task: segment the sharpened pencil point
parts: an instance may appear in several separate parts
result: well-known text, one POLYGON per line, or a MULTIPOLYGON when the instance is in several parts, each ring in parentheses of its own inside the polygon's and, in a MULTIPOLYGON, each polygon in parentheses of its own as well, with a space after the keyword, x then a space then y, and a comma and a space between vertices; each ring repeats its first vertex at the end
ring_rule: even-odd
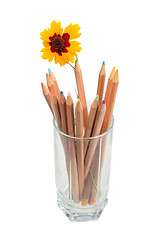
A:
POLYGON ((97 94, 96 98, 97 102, 99 100, 99 96, 97 94))
POLYGON ((43 81, 41 84, 42 88, 44 84, 43 85, 43 81))
POLYGON ((69 91, 67 96, 71 96, 70 92, 69 91))
POLYGON ((105 66, 105 61, 103 61, 103 65, 105 66))
POLYGON ((54 92, 52 91, 51 92, 51 93, 54 97, 54 92))
POLYGON ((49 67, 48 69, 48 73, 51 73, 51 69, 49 67))
POLYGON ((78 98, 77 101, 77 103, 81 100, 78 98))
POLYGON ((60 94, 61 96, 63 93, 63 91, 61 91, 60 94))
POLYGON ((75 61, 77 64, 78 60, 78 59, 77 56, 75 61))
POLYGON ((114 65, 113 70, 116 70, 116 67, 114 65))
POLYGON ((101 102, 104 104, 107 102, 104 100, 101 102))

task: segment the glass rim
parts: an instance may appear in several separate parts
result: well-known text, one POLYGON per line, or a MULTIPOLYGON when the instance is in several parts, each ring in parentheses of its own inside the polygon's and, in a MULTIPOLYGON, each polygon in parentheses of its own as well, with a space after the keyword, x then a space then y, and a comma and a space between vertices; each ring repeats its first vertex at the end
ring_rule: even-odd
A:
POLYGON ((55 128, 57 131, 58 132, 62 135, 68 138, 75 139, 73 140, 78 139, 82 140, 80 139, 91 140, 101 138, 110 132, 110 131, 113 127, 114 123, 114 116, 112 116, 111 124, 109 129, 103 133, 97 136, 86 138, 82 137, 84 138, 76 137, 74 137, 66 134, 63 132, 57 127, 55 119, 53 117, 53 124, 55 128))

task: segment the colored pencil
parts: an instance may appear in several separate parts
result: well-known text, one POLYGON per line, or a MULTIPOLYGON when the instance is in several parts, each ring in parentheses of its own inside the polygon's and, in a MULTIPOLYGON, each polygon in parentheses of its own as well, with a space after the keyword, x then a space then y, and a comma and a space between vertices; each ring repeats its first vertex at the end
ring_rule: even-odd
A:
POLYGON ((56 94, 56 95, 59 99, 60 95, 60 91, 59 86, 57 82, 56 78, 51 70, 52 69, 48 69, 48 71, 49 75, 53 82, 54 87, 56 94))
POLYGON ((53 115, 53 111, 51 103, 51 96, 50 92, 46 86, 42 83, 41 82, 42 90, 43 94, 50 109, 53 115))
POLYGON ((59 106, 58 100, 56 96, 52 90, 51 92, 51 104, 53 108, 53 110, 57 124, 57 126, 61 131, 61 118, 59 106))
POLYGON ((83 110, 84 127, 85 129, 87 124, 88 118, 88 113, 86 99, 84 87, 82 74, 81 69, 78 62, 78 58, 75 62, 75 74, 77 86, 79 97, 80 100, 82 104, 83 110))
MULTIPOLYGON (((61 91, 60 94, 59 101, 58 99, 59 104, 61 120, 61 129, 63 133, 68 134, 67 121, 66 105, 66 101, 65 97, 63 93, 63 91, 61 91)), ((62 139, 65 153, 66 163, 67 170, 69 183, 69 188, 70 186, 70 167, 69 154, 68 139, 64 136, 62 134, 62 139)))
POLYGON ((52 91, 56 97, 56 92, 53 82, 51 78, 47 73, 46 75, 46 79, 48 88, 50 92, 52 91))
MULTIPOLYGON (((105 100, 103 100, 99 107, 98 111, 97 112, 96 119, 94 125, 94 127, 92 133, 92 137, 98 136, 100 133, 102 125, 106 110, 106 104, 105 100)), ((90 168, 93 157, 93 155, 95 151, 98 141, 99 140, 94 140, 90 142, 89 146, 85 159, 85 164, 84 168, 85 166, 84 174, 85 180, 87 176, 90 168)))
POLYGON ((102 128, 101 133, 103 133, 108 130, 111 124, 111 123, 113 112, 116 96, 117 91, 119 82, 118 71, 117 69, 112 79, 110 79, 110 88, 109 93, 106 94, 109 94, 109 97, 106 96, 106 97, 108 100, 106 108, 106 113, 104 119, 102 128))
POLYGON ((79 98, 78 99, 75 109, 76 125, 76 137, 81 139, 76 139, 76 144, 77 162, 78 175, 79 183, 79 195, 80 199, 82 198, 82 194, 84 186, 84 160, 83 143, 83 110, 81 102, 79 98))
POLYGON ((106 88, 105 95, 104 99, 105 99, 107 106, 106 104, 106 109, 108 109, 108 105, 110 97, 110 93, 112 81, 112 80, 113 79, 116 69, 115 65, 112 70, 108 79, 107 87, 106 88))
MULTIPOLYGON (((73 201, 76 203, 80 202, 79 201, 79 191, 78 174, 77 165, 76 156, 75 143, 73 139, 69 138, 68 140, 69 144, 69 149, 71 164, 71 179, 72 189, 73 201)), ((74 110, 73 101, 71 96, 69 92, 67 98, 66 102, 67 118, 68 131, 68 135, 75 137, 74 120, 74 110)))
POLYGON ((99 74, 98 82, 97 93, 97 94, 99 97, 99 104, 101 104, 103 96, 104 87, 106 74, 105 69, 105 62, 104 60, 99 74))
MULTIPOLYGON (((111 124, 113 112, 116 97, 119 81, 118 71, 117 69, 112 79, 111 80, 109 94, 108 106, 106 108, 106 112, 102 127, 101 132, 102 133, 103 133, 109 129, 111 124)), ((106 147, 107 137, 103 139, 102 148, 102 152, 101 165, 101 169, 102 169, 104 162, 105 155, 106 149, 106 147)))
POLYGON ((82 200, 82 205, 85 206, 88 204, 90 197, 90 195, 93 183, 92 178, 94 178, 94 176, 96 165, 96 158, 93 157, 92 163, 90 169, 89 173, 88 174, 87 179, 85 181, 82 200))
MULTIPOLYGON (((93 127, 95 119, 99 104, 99 96, 97 95, 91 106, 90 111, 88 118, 87 125, 85 131, 84 138, 88 138, 91 137, 93 127)), ((84 140, 84 156, 85 156, 87 149, 89 141, 88 140, 84 140)))

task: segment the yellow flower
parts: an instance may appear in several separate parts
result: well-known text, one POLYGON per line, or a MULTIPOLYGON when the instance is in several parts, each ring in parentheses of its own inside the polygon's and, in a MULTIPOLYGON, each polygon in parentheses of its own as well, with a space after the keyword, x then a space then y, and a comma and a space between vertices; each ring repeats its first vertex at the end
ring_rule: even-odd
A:
POLYGON ((42 59, 47 59, 50 63, 54 58, 55 62, 55 63, 59 63, 61 67, 70 61, 70 62, 74 63, 74 56, 77 56, 77 52, 80 52, 82 48, 79 46, 81 42, 75 41, 71 41, 73 40, 79 37, 80 37, 81 33, 78 32, 80 28, 78 24, 71 24, 66 27, 63 33, 63 29, 61 27, 61 22, 52 21, 50 28, 46 29, 42 32, 40 34, 43 41, 44 48, 40 51, 43 52, 42 56, 42 59))

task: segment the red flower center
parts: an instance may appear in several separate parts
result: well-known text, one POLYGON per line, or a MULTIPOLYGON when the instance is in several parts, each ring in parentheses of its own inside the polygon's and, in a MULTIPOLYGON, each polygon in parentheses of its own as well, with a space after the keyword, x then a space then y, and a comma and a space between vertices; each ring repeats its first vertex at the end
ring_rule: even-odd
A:
POLYGON ((62 52, 65 53, 66 53, 69 51, 65 48, 70 47, 70 41, 69 43, 70 35, 68 33, 64 33, 62 36, 62 38, 60 34, 56 34, 56 32, 54 35, 49 37, 50 42, 49 43, 50 47, 51 45, 50 51, 54 53, 55 52, 59 54, 61 56, 62 56, 62 52))

